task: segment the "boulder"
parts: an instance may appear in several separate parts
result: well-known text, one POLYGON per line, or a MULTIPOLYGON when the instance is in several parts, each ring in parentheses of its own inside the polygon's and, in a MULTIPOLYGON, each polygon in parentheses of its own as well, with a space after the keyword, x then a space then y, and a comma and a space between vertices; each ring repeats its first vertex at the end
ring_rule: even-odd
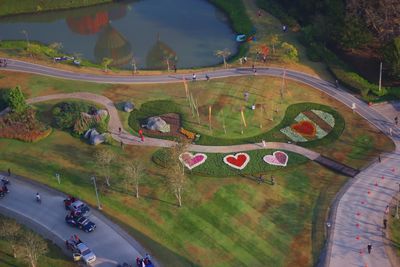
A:
POLYGON ((96 135, 92 134, 90 138, 90 144, 95 145, 97 145, 102 143, 106 141, 106 137, 105 134, 98 134, 96 135))
POLYGON ((92 128, 92 129, 87 130, 85 134, 84 133, 84 138, 86 139, 90 139, 93 137, 91 136, 99 135, 99 134, 96 129, 92 128))
POLYGON ((150 130, 159 131, 164 133, 166 132, 170 132, 170 125, 165 122, 164 120, 157 116, 156 117, 152 117, 148 118, 147 122, 145 126, 145 127, 150 130))
POLYGON ((106 117, 108 115, 108 111, 103 109, 98 110, 96 111, 96 115, 100 116, 101 117, 106 117))
POLYGON ((133 111, 134 107, 133 103, 129 102, 125 102, 123 106, 123 110, 126 112, 130 112, 133 111))

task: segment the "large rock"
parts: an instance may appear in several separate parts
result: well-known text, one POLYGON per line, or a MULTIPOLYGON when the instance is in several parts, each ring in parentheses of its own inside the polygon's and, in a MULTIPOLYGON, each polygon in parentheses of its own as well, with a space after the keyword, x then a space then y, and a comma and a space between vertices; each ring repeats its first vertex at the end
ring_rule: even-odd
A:
POLYGON ((164 133, 166 132, 170 132, 170 125, 165 122, 164 120, 157 116, 156 117, 152 117, 148 118, 147 122, 145 126, 145 127, 150 130, 159 131, 164 133))
POLYGON ((126 112, 130 112, 133 111, 134 107, 133 103, 129 102, 125 102, 123 106, 123 110, 126 112))
POLYGON ((108 114, 108 111, 103 109, 98 110, 96 111, 96 115, 97 115, 103 118, 104 116, 105 118, 108 114))
POLYGON ((90 138, 90 144, 95 145, 97 145, 102 143, 106 141, 106 137, 105 134, 98 134, 96 135, 92 134, 90 138))
POLYGON ((84 133, 84 138, 87 139, 91 139, 92 136, 99 135, 99 134, 96 129, 92 128, 92 129, 87 130, 85 134, 84 133))

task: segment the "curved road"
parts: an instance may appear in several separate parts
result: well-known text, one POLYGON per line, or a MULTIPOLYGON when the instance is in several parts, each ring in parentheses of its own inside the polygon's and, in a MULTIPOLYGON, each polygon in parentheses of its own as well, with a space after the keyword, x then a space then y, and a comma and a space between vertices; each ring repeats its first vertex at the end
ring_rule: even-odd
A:
MULTIPOLYGON (((335 88, 333 84, 310 75, 286 69, 286 78, 307 84, 325 93, 350 107, 355 104, 355 111, 384 133, 392 138, 396 146, 395 151, 387 155, 382 162, 373 164, 364 170, 352 180, 347 189, 341 197, 335 209, 334 220, 332 224, 325 266, 366 266, 387 267, 392 266, 388 259, 385 248, 386 240, 381 229, 384 209, 399 187, 400 180, 397 169, 400 164, 399 154, 400 150, 400 133, 398 128, 393 125, 391 114, 386 113, 378 108, 372 108, 358 98, 344 90, 335 88), (370 255, 366 253, 366 246, 369 242, 373 243, 373 251, 370 255), (394 129, 392 135, 389 134, 389 127, 394 129)), ((184 75, 177 74, 171 75, 147 76, 119 76, 87 74, 71 72, 10 59, 7 70, 20 71, 68 79, 89 81, 103 83, 153 83, 178 82, 184 79, 184 75)), ((218 78, 254 74, 250 68, 238 68, 236 69, 223 69, 207 73, 212 78, 218 78)), ((284 70, 279 68, 257 68, 257 75, 266 75, 279 77, 283 75, 284 70)), ((137 140, 124 135, 120 136, 124 142, 137 144, 137 140)), ((204 79, 205 73, 197 73, 198 79, 204 79)))

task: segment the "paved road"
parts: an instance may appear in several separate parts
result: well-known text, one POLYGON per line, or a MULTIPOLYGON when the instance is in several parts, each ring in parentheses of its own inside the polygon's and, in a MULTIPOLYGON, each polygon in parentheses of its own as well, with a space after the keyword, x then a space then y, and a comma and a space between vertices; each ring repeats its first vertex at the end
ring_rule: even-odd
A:
MULTIPOLYGON (((391 266, 384 248, 385 239, 381 229, 384 208, 394 194, 400 181, 397 169, 393 173, 391 168, 399 168, 399 138, 400 134, 399 129, 394 127, 391 115, 377 108, 371 108, 364 102, 341 88, 335 88, 332 83, 320 79, 303 73, 287 70, 286 78, 305 83, 327 94, 348 106, 356 105, 355 111, 387 135, 389 135, 389 128, 393 128, 392 138, 396 145, 396 150, 386 156, 382 163, 373 164, 361 172, 352 182, 342 196, 335 209, 335 213, 326 261, 327 266, 370 266, 382 267, 391 266), (370 256, 365 253, 366 244, 371 241, 373 246, 373 252, 370 256), (374 185, 378 179, 378 186, 374 185), (384 179, 378 178, 384 175, 384 179)), ((178 82, 183 79, 183 75, 138 76, 134 77, 122 76, 99 75, 75 73, 13 60, 11 60, 8 69, 58 77, 60 78, 107 83, 145 83, 178 82)), ((216 78, 245 75, 254 75, 251 69, 240 68, 236 69, 224 69, 208 73, 211 78, 216 78)), ((284 69, 274 68, 262 68, 257 70, 257 75, 265 75, 281 77, 284 69)), ((204 73, 197 73, 198 79, 204 79, 204 73)))
POLYGON ((65 247, 64 240, 68 238, 73 234, 78 234, 82 240, 97 255, 98 259, 92 266, 101 267, 116 266, 118 262, 125 262, 133 263, 137 256, 144 255, 144 249, 126 233, 117 226, 93 209, 90 219, 97 224, 97 229, 91 233, 87 233, 71 227, 66 224, 64 219, 67 212, 63 205, 64 195, 56 191, 20 178, 12 178, 11 183, 9 187, 10 193, 0 200, 0 212, 15 218, 34 229, 44 236, 50 239, 62 248, 65 247), (43 201, 39 205, 35 200, 36 191, 40 193, 43 201))

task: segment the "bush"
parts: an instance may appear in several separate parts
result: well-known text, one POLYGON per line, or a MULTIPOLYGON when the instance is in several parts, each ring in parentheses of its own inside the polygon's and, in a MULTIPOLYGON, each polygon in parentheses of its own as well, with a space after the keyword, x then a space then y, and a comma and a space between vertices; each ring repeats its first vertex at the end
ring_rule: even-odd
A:
POLYGON ((85 103, 81 102, 62 102, 55 105, 52 112, 54 118, 53 123, 55 127, 65 130, 70 130, 74 127, 75 123, 80 117, 82 112, 89 112, 91 106, 85 103))
POLYGON ((28 106, 26 103, 25 98, 19 86, 9 90, 7 98, 8 105, 12 111, 18 114, 25 112, 27 110, 28 106))
POLYGON ((0 112, 6 108, 8 107, 8 97, 10 90, 11 89, 0 88, 0 112))
MULTIPOLYGON (((261 150, 249 151, 245 152, 250 156, 250 161, 246 167, 242 170, 237 170, 223 163, 223 158, 229 154, 215 153, 206 153, 208 159, 203 164, 191 170, 186 170, 191 174, 195 174, 205 176, 222 177, 264 173, 270 171, 278 170, 284 168, 291 168, 298 165, 306 163, 308 159, 301 155, 288 151, 284 151, 289 157, 288 165, 285 167, 270 165, 264 162, 262 158, 266 155, 271 154, 276 150, 265 149, 261 150)), ((171 162, 169 150, 168 148, 158 149, 153 155, 152 159, 155 163, 165 168, 168 162, 171 162)))
POLYGON ((242 1, 243 0, 228 0, 230 1, 222 0, 208 0, 213 4, 222 10, 226 12, 231 22, 233 29, 238 33, 247 35, 253 33, 253 26, 251 21, 246 12, 246 9, 242 1))

